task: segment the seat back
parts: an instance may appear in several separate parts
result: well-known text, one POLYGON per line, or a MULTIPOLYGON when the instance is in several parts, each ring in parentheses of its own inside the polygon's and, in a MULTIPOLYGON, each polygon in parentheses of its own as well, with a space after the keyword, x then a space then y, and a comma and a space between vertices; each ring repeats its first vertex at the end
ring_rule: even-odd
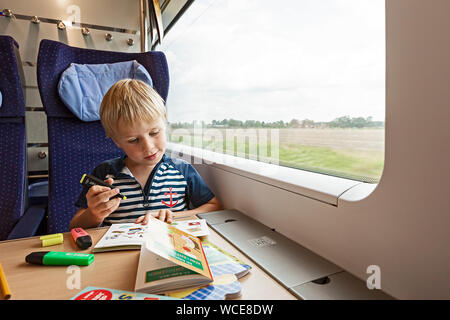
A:
POLYGON ((0 189, 2 193, 2 198, 0 202, 0 240, 5 240, 12 229, 22 215, 25 207, 26 169, 26 144, 25 121, 25 103, 19 71, 18 45, 11 36, 0 36, 0 91, 2 95, 2 103, 0 107, 0 189))
POLYGON ((37 76, 39 89, 43 106, 47 115, 49 154, 49 192, 48 215, 48 232, 52 233, 68 231, 69 224, 77 209, 74 205, 81 191, 80 179, 84 173, 90 173, 100 162, 123 155, 122 153, 111 140, 107 138, 100 121, 84 122, 78 119, 64 104, 59 96, 57 88, 61 74, 73 63, 84 64, 92 64, 111 63, 135 60, 146 68, 152 78, 154 88, 166 102, 168 93, 169 77, 166 58, 162 52, 130 53, 104 51, 72 47, 55 41, 47 40, 42 40, 40 44, 37 66, 37 76))

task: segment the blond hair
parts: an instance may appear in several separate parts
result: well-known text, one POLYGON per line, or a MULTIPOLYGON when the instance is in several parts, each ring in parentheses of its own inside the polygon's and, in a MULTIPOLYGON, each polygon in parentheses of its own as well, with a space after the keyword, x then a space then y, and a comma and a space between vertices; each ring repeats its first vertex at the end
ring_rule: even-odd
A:
POLYGON ((103 126, 108 137, 113 137, 118 124, 119 118, 125 125, 132 125, 136 120, 140 120, 152 122, 160 118, 166 123, 166 111, 164 101, 154 89, 143 81, 131 79, 124 79, 117 82, 108 90, 103 99, 100 108, 100 119, 103 126))

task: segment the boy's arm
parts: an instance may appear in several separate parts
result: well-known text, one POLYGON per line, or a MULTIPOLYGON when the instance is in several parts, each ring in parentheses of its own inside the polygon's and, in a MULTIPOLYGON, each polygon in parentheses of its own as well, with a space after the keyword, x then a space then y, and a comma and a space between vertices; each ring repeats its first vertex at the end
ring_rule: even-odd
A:
POLYGON ((221 210, 224 208, 216 197, 213 197, 211 200, 204 204, 194 209, 177 212, 173 212, 174 216, 175 219, 180 218, 189 217, 197 214, 215 211, 221 210))
POLYGON ((102 222, 102 220, 98 221, 92 214, 89 209, 90 208, 80 208, 72 219, 70 223, 70 225, 69 229, 80 227, 83 228, 91 228, 100 226, 102 222))

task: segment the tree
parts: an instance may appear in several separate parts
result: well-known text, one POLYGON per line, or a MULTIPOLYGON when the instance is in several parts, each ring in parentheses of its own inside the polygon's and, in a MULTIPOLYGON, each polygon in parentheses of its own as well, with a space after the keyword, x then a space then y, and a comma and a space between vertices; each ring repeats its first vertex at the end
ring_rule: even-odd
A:
POLYGON ((289 127, 294 128, 299 128, 301 126, 300 121, 296 119, 292 119, 289 123, 289 127))
POLYGON ((314 122, 315 121, 306 119, 302 121, 301 127, 304 128, 314 128, 315 124, 314 126, 314 122))

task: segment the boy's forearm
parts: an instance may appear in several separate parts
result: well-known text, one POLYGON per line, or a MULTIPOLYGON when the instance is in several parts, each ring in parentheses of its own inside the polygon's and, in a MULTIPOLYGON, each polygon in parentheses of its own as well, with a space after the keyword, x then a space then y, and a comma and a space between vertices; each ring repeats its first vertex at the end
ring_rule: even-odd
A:
POLYGON ((103 221, 99 221, 90 213, 89 208, 83 209, 85 208, 81 208, 76 214, 70 223, 70 229, 78 227, 83 228, 94 228, 99 226, 102 222, 103 221))

